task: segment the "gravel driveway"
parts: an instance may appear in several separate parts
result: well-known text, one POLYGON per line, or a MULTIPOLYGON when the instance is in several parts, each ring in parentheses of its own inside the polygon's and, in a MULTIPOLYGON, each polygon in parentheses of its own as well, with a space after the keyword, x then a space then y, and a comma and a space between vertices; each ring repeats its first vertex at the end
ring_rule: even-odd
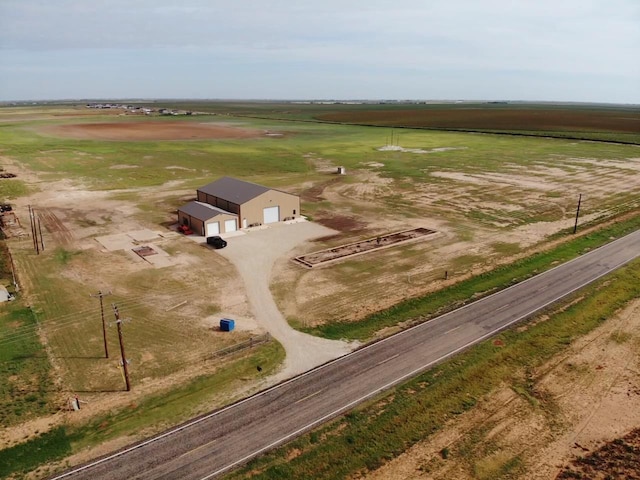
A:
POLYGON ((244 281, 249 302, 256 320, 262 326, 277 340, 282 344, 286 352, 285 368, 278 374, 279 380, 301 373, 347 353, 354 349, 358 344, 319 338, 295 330, 287 322, 277 307, 269 289, 271 274, 275 260, 287 254, 294 248, 305 241, 336 233, 332 230, 311 222, 302 221, 296 223, 271 225, 267 228, 228 238, 228 247, 216 251, 234 264, 244 281))

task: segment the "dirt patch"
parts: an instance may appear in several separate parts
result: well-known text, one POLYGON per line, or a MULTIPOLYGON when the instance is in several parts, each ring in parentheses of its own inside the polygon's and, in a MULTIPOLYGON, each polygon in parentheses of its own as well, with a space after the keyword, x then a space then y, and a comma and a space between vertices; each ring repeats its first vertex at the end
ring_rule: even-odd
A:
POLYGON ((265 136, 264 132, 259 130, 210 123, 146 121, 147 122, 95 123, 47 126, 41 128, 40 131, 47 134, 66 138, 123 141, 173 140, 224 139, 253 138, 265 136))
POLYGON ((46 230, 50 232, 61 246, 69 246, 73 241, 73 235, 69 228, 63 223, 53 210, 48 208, 38 208, 36 212, 37 218, 40 219, 46 230))
POLYGON ((617 439, 594 452, 574 460, 555 478, 559 480, 572 479, 589 480, 593 479, 604 480, 616 478, 632 480, 640 479, 640 429, 636 429, 622 438, 617 439))
POLYGON ((638 429, 640 421, 640 298, 589 334, 576 341, 567 351, 553 358, 531 373, 536 403, 505 386, 484 399, 472 410, 452 420, 437 434, 417 444, 378 470, 362 477, 369 480, 442 479, 507 478, 497 474, 518 458, 518 467, 509 473, 508 478, 533 479, 555 479, 570 463, 575 471, 580 464, 594 467, 585 476, 563 477, 557 478, 608 478, 597 474, 596 465, 605 466, 609 460, 624 466, 623 474, 609 478, 640 478, 640 472, 637 468, 637 453, 635 470, 629 469, 633 464, 618 455, 630 445, 637 450, 638 429))
POLYGON ((305 201, 313 202, 318 201, 325 200, 323 194, 326 188, 339 182, 340 178, 336 177, 328 181, 316 184, 302 191, 300 195, 301 199, 305 201))
POLYGON ((326 227, 345 233, 345 232, 360 231, 368 225, 365 222, 356 217, 334 214, 329 212, 322 211, 318 213, 318 217, 316 221, 326 227))
POLYGON ((436 234, 436 231, 425 228, 415 228, 417 229, 408 230, 389 234, 381 235, 375 238, 360 241, 344 245, 337 246, 332 248, 300 256, 294 258, 295 261, 307 267, 312 267, 319 266, 357 255, 367 253, 376 250, 402 244, 436 234))
POLYGON ((595 110, 589 111, 565 108, 542 110, 509 106, 501 109, 483 108, 432 108, 421 110, 416 109, 380 110, 369 109, 327 113, 317 116, 318 119, 338 122, 387 126, 405 126, 488 130, 492 129, 512 131, 516 130, 533 131, 563 131, 576 132, 601 131, 637 133, 637 125, 640 115, 635 111, 626 111, 623 117, 619 112, 613 111, 595 110))
POLYGON ((400 146, 396 145, 386 145, 377 149, 379 151, 390 151, 406 153, 426 154, 444 152, 454 150, 460 150, 468 148, 466 147, 440 147, 434 148, 427 150, 416 148, 404 148, 400 146))

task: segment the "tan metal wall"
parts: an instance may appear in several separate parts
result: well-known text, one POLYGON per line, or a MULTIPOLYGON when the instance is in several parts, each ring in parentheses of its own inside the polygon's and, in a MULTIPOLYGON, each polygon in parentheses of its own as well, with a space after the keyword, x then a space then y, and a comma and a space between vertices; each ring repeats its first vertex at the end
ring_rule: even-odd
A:
POLYGON ((224 221, 232 219, 236 219, 237 228, 240 229, 241 225, 236 216, 228 214, 220 214, 206 221, 201 220, 191 216, 181 211, 178 211, 178 221, 180 225, 185 224, 185 220, 186 218, 186 223, 191 229, 195 233, 202 236, 206 234, 205 224, 220 222, 220 233, 225 233, 225 226, 224 221))
POLYGON ((279 221, 283 221, 287 218, 296 218, 300 216, 300 200, 297 196, 273 190, 270 190, 244 204, 240 207, 239 218, 239 226, 243 227, 243 220, 246 219, 246 224, 249 225, 258 223, 263 224, 263 209, 268 207, 279 206, 279 221))
MULTIPOLYGON (((237 216, 233 215, 223 214, 219 214, 204 223, 207 224, 217 222, 219 222, 220 228, 220 234, 225 233, 225 220, 236 219, 236 223, 238 230, 241 226, 237 220, 237 216)), ((204 230, 202 234, 203 235, 205 234, 206 230, 204 230)))

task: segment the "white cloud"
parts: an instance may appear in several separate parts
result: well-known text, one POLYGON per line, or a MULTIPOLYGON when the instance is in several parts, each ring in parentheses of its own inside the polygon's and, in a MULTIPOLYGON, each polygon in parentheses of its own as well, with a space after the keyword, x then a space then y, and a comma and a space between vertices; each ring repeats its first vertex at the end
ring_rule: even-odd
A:
MULTIPOLYGON (((251 67, 278 70, 285 82, 289 68, 292 83, 299 74, 295 67, 302 65, 330 78, 338 76, 355 87, 361 74, 367 73, 369 82, 378 82, 381 93, 392 80, 400 83, 403 77, 422 78, 427 83, 456 72, 466 71, 469 91, 473 93, 473 75, 483 78, 508 72, 520 72, 548 87, 550 79, 557 75, 592 84, 584 75, 602 80, 621 78, 625 86, 640 81, 640 63, 635 59, 640 48, 640 3, 635 0, 539 0, 535 1, 497 0, 399 0, 316 1, 304 0, 181 0, 55 0, 1 0, 0 5, 0 61, 10 67, 0 70, 0 84, 18 82, 21 74, 10 66, 19 56, 10 52, 22 52, 22 62, 41 60, 43 53, 64 52, 65 64, 70 67, 97 66, 95 59, 115 53, 127 64, 143 63, 149 69, 171 68, 172 64, 190 63, 191 75, 208 75, 216 65, 224 64, 228 77, 251 67)), ((625 96, 631 101, 640 101, 638 89, 626 87, 625 96)))

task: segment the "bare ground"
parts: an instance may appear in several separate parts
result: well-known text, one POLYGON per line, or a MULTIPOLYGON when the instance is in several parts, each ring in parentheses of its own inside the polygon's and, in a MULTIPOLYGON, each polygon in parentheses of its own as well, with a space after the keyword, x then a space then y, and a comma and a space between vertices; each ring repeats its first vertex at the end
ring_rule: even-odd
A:
POLYGON ((283 261, 276 264, 277 277, 283 288, 295 286, 295 296, 280 300, 280 307, 287 315, 305 325, 318 325, 337 318, 343 321, 356 321, 371 313, 391 306, 405 299, 426 293, 515 259, 522 254, 540 246, 550 235, 573 226, 579 191, 583 192, 580 225, 603 216, 610 216, 618 207, 640 209, 638 198, 615 201, 613 195, 640 189, 640 160, 630 157, 628 161, 579 158, 550 158, 527 167, 507 164, 501 173, 468 173, 425 169, 424 177, 434 177, 432 182, 412 183, 410 188, 402 188, 399 181, 380 175, 380 163, 363 161, 362 168, 348 170, 346 177, 335 173, 338 164, 309 152, 304 157, 326 179, 304 186, 301 197, 311 202, 330 201, 331 209, 317 210, 312 217, 315 221, 341 232, 340 236, 318 239, 318 246, 299 251, 299 255, 410 228, 426 228, 440 232, 438 238, 395 251, 375 252, 360 261, 326 269, 303 271, 290 262, 283 261), (414 208, 430 214, 385 215, 385 202, 400 202, 410 212, 414 208), (499 249, 503 244, 512 250, 507 253, 499 249))
POLYGON ((501 388, 483 400, 472 410, 451 421, 437 434, 413 447, 378 470, 363 477, 369 480, 440 479, 457 479, 497 478, 509 462, 518 457, 522 463, 508 478, 552 480, 574 459, 586 456, 640 426, 640 300, 636 300, 625 309, 570 347, 567 352, 552 359, 534 373, 536 395, 548 399, 545 403, 551 409, 535 406, 509 388, 501 388))

